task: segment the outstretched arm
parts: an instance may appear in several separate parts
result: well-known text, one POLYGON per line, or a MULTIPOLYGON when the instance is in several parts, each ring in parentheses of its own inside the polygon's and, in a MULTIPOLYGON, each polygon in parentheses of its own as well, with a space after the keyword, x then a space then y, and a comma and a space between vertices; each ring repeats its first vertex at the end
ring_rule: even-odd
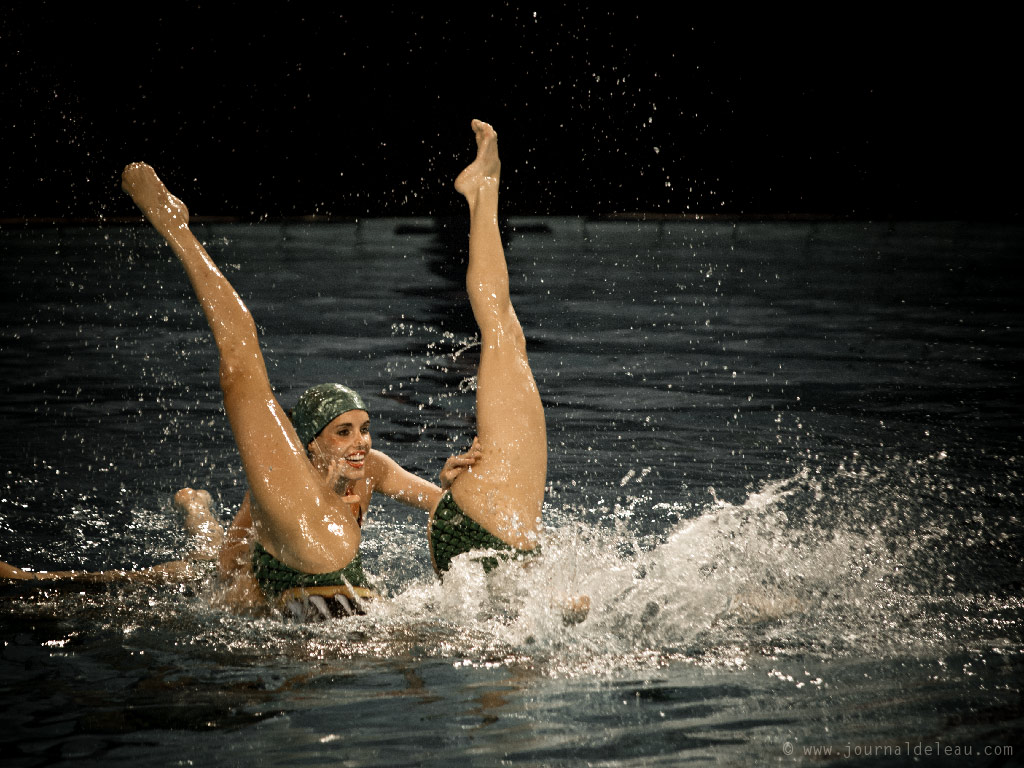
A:
POLYGON ((199 561, 209 561, 216 559, 224 534, 223 529, 213 516, 210 507, 212 502, 209 492, 184 488, 176 493, 173 499, 174 506, 183 517, 185 527, 193 537, 193 549, 184 560, 169 561, 145 569, 115 569, 103 571, 28 571, 0 561, 0 579, 37 582, 42 586, 48 583, 60 582, 80 585, 115 583, 178 583, 200 577, 204 574, 205 569, 198 565, 199 561))
POLYGON ((373 490, 408 505, 428 511, 432 511, 440 500, 442 491, 439 487, 407 471, 387 455, 373 448, 367 456, 367 475, 373 478, 373 490))
POLYGON ((431 512, 435 509, 444 491, 448 489, 455 478, 472 467, 477 461, 482 452, 476 439, 467 453, 448 458, 440 474, 440 487, 409 472, 385 454, 373 449, 368 458, 370 474, 374 479, 373 489, 400 502, 431 512))
POLYGON ((169 561, 152 567, 138 570, 76 571, 27 571, 0 561, 0 579, 38 582, 42 585, 55 582, 78 584, 137 583, 179 583, 201 576, 201 569, 192 561, 169 561))

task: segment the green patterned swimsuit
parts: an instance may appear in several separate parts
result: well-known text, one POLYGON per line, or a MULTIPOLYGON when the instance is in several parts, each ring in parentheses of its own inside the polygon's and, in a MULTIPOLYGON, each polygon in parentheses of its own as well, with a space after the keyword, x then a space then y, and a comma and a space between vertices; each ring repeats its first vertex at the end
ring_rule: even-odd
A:
POLYGON ((252 561, 253 572, 264 593, 272 600, 288 589, 295 587, 328 586, 342 586, 348 584, 354 587, 373 588, 363 570, 359 553, 355 557, 345 568, 333 572, 318 574, 309 574, 287 566, 272 555, 257 541, 254 546, 252 561))
POLYGON ((449 569, 452 559, 464 553, 476 550, 496 550, 496 555, 480 558, 484 569, 487 573, 497 567, 499 558, 504 560, 514 559, 539 552, 539 548, 531 550, 519 550, 496 537, 464 513, 454 500, 450 491, 444 494, 435 511, 432 523, 429 530, 429 544, 434 563, 441 574, 449 569))

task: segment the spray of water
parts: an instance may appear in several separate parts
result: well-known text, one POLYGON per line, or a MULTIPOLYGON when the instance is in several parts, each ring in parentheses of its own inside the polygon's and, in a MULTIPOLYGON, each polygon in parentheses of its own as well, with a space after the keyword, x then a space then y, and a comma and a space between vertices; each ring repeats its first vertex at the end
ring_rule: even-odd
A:
MULTIPOLYGON (((100 596, 65 592, 44 595, 24 609, 37 614, 86 615, 92 624, 124 637, 162 631, 216 653, 260 657, 268 653, 302 659, 428 657, 473 664, 518 664, 556 675, 614 673, 683 659, 702 664, 746 665, 758 658, 814 654, 818 658, 944 654, 969 647, 1015 647, 1024 606, 1004 574, 1015 573, 1019 543, 1012 535, 1021 493, 1014 461, 1004 477, 978 477, 967 487, 948 478, 964 478, 964 467, 948 468, 950 457, 942 454, 912 460, 897 458, 873 467, 856 456, 829 472, 805 470, 753 490, 738 504, 715 499, 701 509, 667 509, 682 520, 655 534, 640 535, 630 527, 643 508, 606 525, 583 522, 575 509, 549 508, 542 555, 524 562, 508 562, 486 575, 471 554, 460 557, 441 582, 421 570, 410 578, 410 554, 424 549, 423 527, 412 520, 386 523, 387 530, 374 540, 376 566, 389 599, 370 606, 366 616, 317 624, 299 624, 279 616, 233 616, 217 601, 214 581, 150 593, 117 587, 100 596), (586 615, 567 609, 583 595, 590 601, 586 615)), ((165 514, 133 513, 131 527, 143 539, 166 541, 165 514)), ((87 535, 96 516, 82 513, 69 519, 87 535)), ((648 511, 666 516, 666 502, 647 501, 648 511)))

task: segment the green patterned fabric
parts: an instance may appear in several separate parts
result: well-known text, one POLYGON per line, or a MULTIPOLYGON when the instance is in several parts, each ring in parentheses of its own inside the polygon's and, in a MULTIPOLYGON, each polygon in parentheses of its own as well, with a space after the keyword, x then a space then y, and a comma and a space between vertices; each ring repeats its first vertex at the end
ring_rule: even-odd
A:
POLYGON ((450 568, 451 560, 461 554, 476 550, 497 550, 497 555, 484 557, 479 559, 486 573, 497 567, 499 558, 504 560, 517 558, 538 553, 539 547, 528 551, 516 549, 487 531, 478 523, 466 515, 455 502, 450 492, 446 492, 436 508, 430 530, 429 541, 431 552, 438 570, 443 573, 450 568))
POLYGON ((348 584, 355 587, 372 588, 363 570, 359 552, 349 565, 342 569, 328 573, 316 574, 309 574, 287 566, 268 552, 260 543, 256 542, 254 547, 252 561, 253 572, 264 593, 271 598, 276 597, 286 590, 295 587, 326 586, 342 586, 348 584))

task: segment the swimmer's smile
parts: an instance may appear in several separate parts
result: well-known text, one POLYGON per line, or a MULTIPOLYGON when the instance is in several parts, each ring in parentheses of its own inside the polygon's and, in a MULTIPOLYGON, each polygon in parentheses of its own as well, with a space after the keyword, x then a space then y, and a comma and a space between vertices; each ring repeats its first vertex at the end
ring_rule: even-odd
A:
POLYGON ((345 472, 359 473, 352 475, 347 475, 350 480, 362 476, 366 459, 372 447, 369 415, 360 409, 343 413, 330 422, 314 439, 309 446, 310 456, 316 466, 328 474, 332 465, 345 472))

